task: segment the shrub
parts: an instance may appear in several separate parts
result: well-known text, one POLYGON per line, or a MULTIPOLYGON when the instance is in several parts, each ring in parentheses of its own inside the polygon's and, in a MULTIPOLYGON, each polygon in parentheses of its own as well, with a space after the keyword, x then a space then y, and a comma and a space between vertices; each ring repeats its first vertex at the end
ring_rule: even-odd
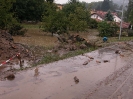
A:
POLYGON ((89 28, 93 29, 98 27, 98 22, 96 20, 92 19, 90 19, 89 26, 89 28))
POLYGON ((128 36, 133 36, 133 30, 128 30, 128 36))
POLYGON ((12 24, 10 28, 9 29, 9 33, 14 36, 17 35, 24 35, 26 31, 27 30, 22 28, 24 27, 19 24, 12 24))
POLYGON ((116 34, 118 27, 115 23, 111 23, 111 22, 108 23, 105 21, 101 22, 98 24, 98 26, 99 36, 103 36, 101 37, 105 36, 109 37, 116 36, 116 34))

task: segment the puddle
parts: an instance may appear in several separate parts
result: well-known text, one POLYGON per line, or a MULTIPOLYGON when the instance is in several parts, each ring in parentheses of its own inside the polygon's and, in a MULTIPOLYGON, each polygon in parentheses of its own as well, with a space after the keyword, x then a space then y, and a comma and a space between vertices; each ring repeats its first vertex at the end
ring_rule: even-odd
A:
MULTIPOLYGON (((15 61, 11 61, 11 62, 4 65, 0 67, 0 72, 4 72, 12 69, 20 69, 20 64, 18 60, 13 60, 15 61)), ((25 60, 24 59, 22 65, 23 63, 22 67, 24 68, 32 66, 31 65, 31 61, 25 60)))
POLYGON ((100 56, 98 51, 94 51, 94 52, 84 54, 87 55, 85 56, 78 56, 71 58, 52 63, 45 65, 41 65, 36 68, 32 68, 32 69, 20 72, 15 75, 16 78, 12 81, 0 81, 0 99, 50 99, 80 99, 85 96, 85 94, 91 91, 91 89, 95 88, 99 82, 103 80, 108 76, 114 72, 118 70, 127 64, 128 60, 124 60, 128 58, 128 57, 121 58, 120 56, 114 53, 111 54, 110 52, 104 52, 100 56), (95 58, 86 65, 83 65, 84 62, 90 58, 86 57, 86 56, 89 56, 95 58), (76 84, 73 77, 77 77, 78 80, 80 81, 76 84), (104 63, 103 60, 109 60, 109 62, 104 63), (102 63, 97 63, 97 61, 99 61, 102 63))

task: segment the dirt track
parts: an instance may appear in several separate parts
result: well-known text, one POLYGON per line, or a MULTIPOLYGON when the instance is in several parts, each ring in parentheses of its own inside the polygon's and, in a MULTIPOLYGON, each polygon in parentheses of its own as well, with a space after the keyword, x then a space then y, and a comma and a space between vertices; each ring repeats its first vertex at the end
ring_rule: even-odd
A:
POLYGON ((10 81, 8 80, 4 81, 0 81, 0 99, 132 99, 133 95, 133 84, 132 86, 133 80, 133 71, 132 66, 133 68, 132 49, 133 45, 131 41, 130 43, 120 43, 113 46, 98 50, 90 53, 86 53, 85 55, 78 56, 68 59, 63 60, 45 65, 41 65, 36 68, 29 70, 16 73, 15 78, 14 80, 10 81), (75 83, 74 79, 75 75, 79 80, 79 83, 75 83), (119 50, 123 53, 119 54, 115 54, 115 50, 119 50), (85 66, 83 64, 86 62, 85 66))

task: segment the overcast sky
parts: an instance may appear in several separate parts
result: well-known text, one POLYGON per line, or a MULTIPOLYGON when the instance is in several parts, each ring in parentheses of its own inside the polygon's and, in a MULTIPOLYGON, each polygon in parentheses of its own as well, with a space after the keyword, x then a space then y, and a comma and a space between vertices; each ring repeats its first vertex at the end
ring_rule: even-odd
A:
MULTIPOLYGON (((68 2, 68 0, 55 0, 56 3, 63 4, 68 2)), ((104 0, 79 0, 79 1, 83 2, 82 1, 90 3, 91 2, 102 1, 104 0)))

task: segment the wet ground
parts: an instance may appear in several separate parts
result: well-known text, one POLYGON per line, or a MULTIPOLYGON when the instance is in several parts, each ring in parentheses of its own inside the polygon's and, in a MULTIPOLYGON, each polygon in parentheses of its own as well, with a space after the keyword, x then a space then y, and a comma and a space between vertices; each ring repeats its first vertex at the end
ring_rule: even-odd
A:
POLYGON ((125 48, 124 44, 120 47, 117 46, 120 44, 98 50, 90 53, 86 53, 86 54, 74 57, 56 62, 45 65, 41 65, 35 68, 33 68, 29 70, 22 71, 15 74, 15 78, 14 80, 10 80, 0 81, 0 99, 132 99, 133 95, 133 84, 132 86, 133 80, 133 72, 132 67, 133 67, 132 63, 133 61, 131 57, 132 57, 132 50, 126 49, 125 48), (116 49, 121 51, 122 53, 121 54, 117 54, 115 53, 116 49), (77 80, 78 78, 78 81, 75 80, 75 76, 77 80))

